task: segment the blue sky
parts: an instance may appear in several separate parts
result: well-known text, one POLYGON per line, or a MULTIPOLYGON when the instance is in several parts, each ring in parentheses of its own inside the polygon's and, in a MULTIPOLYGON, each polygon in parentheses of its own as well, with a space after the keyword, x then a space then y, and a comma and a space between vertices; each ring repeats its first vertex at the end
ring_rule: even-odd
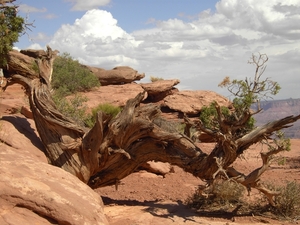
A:
POLYGON ((213 90, 228 97, 228 92, 217 86, 226 75, 235 80, 253 76, 255 67, 247 63, 252 54, 258 52, 269 55, 268 68, 263 76, 279 82, 282 89, 275 99, 294 98, 300 98, 299 86, 300 82, 300 0, 274 0, 270 1, 252 0, 117 0, 17 0, 20 15, 28 17, 28 22, 34 21, 34 28, 21 38, 15 47, 19 49, 34 48, 39 49, 44 48, 48 44, 62 53, 67 52, 82 63, 106 69, 111 69, 116 66, 127 65, 147 75, 141 82, 150 82, 150 76, 161 77, 165 79, 178 79, 182 82, 176 86, 182 90, 213 90))

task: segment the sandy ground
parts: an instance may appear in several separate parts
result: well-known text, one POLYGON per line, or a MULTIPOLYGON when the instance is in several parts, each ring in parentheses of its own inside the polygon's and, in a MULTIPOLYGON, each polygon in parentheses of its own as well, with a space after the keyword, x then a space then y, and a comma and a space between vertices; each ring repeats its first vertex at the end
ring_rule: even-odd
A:
MULTIPOLYGON (((220 214, 215 214, 200 212, 190 209, 184 204, 187 198, 194 192, 198 185, 203 184, 203 181, 183 171, 183 170, 175 166, 175 172, 166 175, 165 177, 159 176, 142 171, 132 174, 121 181, 121 184, 116 191, 114 186, 111 186, 94 190, 101 195, 105 204, 105 213, 111 225, 133 225, 162 224, 166 225, 173 224, 183 224, 187 225, 194 224, 295 224, 300 224, 300 217, 298 221, 282 221, 274 220, 269 217, 263 217, 254 214, 250 215, 226 213, 220 214)), ((285 165, 280 165, 273 163, 268 171, 262 176, 262 180, 280 185, 286 183, 286 181, 296 181, 300 183, 300 139, 291 140, 292 146, 292 150, 283 154, 286 159, 285 165)), ((18 111, 22 105, 26 104, 26 99, 20 86, 15 86, 9 88, 6 92, 0 94, 0 115, 7 114, 18 111)), ((239 159, 235 163, 235 168, 246 174, 261 166, 260 153, 263 150, 260 144, 252 147, 239 159)), ((205 152, 209 152, 212 148, 212 144, 200 144, 200 148, 205 152)), ((248 201, 259 198, 259 193, 253 191, 248 201)), ((97 99, 90 99, 91 102, 97 99)))
MULTIPOLYGON (((201 180, 183 171, 183 170, 175 166, 175 173, 167 174, 165 178, 142 171, 131 175, 122 180, 122 183, 116 191, 114 186, 100 188, 96 190, 102 197, 106 205, 105 212, 111 224, 118 225, 141 224, 238 224, 263 224, 267 223, 274 224, 297 224, 296 221, 280 221, 257 215, 247 215, 243 214, 233 215, 229 213, 220 215, 200 212, 190 209, 184 204, 186 200, 194 191, 198 185, 203 184, 201 180)), ((262 176, 262 181, 269 182, 278 185, 294 180, 300 183, 300 139, 291 140, 292 144, 292 150, 281 155, 286 157, 286 164, 281 166, 274 162, 268 171, 262 176)), ((253 147, 244 155, 244 159, 240 159, 236 161, 235 166, 240 171, 247 174, 256 168, 262 166, 259 155, 262 147, 258 145, 253 147)), ((253 190, 250 197, 246 196, 244 201, 252 201, 261 198, 261 194, 253 190)), ((209 151, 211 144, 209 145, 204 145, 202 149, 209 151)))

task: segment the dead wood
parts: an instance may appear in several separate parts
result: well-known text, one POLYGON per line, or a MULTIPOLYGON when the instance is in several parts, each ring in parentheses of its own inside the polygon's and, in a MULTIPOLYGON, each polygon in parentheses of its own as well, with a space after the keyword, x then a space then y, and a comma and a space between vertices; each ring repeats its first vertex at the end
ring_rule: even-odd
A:
MULTIPOLYGON (((235 141, 230 132, 230 127, 219 113, 219 119, 223 132, 214 132, 203 127, 203 131, 220 140, 209 155, 202 152, 188 136, 168 130, 155 121, 160 117, 161 111, 157 106, 149 104, 143 106, 139 105, 146 93, 142 92, 127 102, 122 111, 114 119, 103 113, 98 113, 96 122, 93 128, 89 130, 79 126, 58 111, 52 100, 50 92, 51 86, 52 66, 57 53, 48 46, 47 51, 13 51, 9 53, 8 68, 4 70, 8 86, 18 82, 24 86, 28 95, 30 106, 37 129, 45 148, 45 154, 52 165, 60 167, 76 176, 91 187, 96 188, 114 184, 118 185, 120 180, 132 173, 141 165, 151 160, 171 163, 204 180, 212 180, 218 171, 230 173, 229 167, 243 151, 253 144, 272 134, 276 130, 282 129, 300 118, 300 115, 288 117, 262 126, 235 141)), ((243 178, 245 183, 253 185, 253 181, 250 175, 243 178)), ((255 182, 267 164, 256 171, 255 182)), ((264 189, 257 185, 255 188, 260 188, 263 193, 264 189)))

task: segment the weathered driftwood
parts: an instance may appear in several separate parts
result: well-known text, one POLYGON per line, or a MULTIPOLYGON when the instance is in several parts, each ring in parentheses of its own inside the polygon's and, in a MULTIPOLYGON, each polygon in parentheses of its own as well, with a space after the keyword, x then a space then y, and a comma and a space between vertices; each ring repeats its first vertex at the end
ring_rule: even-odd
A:
MULTIPOLYGON (((23 51, 19 52, 13 51, 9 54, 8 69, 4 71, 7 81, 7 86, 17 83, 22 84, 26 89, 35 123, 41 139, 45 147, 45 154, 51 164, 60 167, 76 176, 93 188, 116 184, 123 178, 134 172, 138 167, 148 161, 153 160, 171 163, 204 180, 212 180, 218 171, 224 171, 241 183, 248 187, 260 188, 262 192, 270 193, 257 184, 260 174, 267 168, 269 155, 263 158, 263 166, 249 176, 245 176, 229 167, 243 151, 251 145, 260 141, 269 136, 274 132, 288 126, 300 118, 300 115, 287 117, 267 124, 254 130, 248 134, 235 140, 231 135, 230 128, 220 115, 220 122, 224 133, 215 133, 203 127, 199 123, 200 130, 220 140, 210 154, 203 153, 188 136, 167 130, 156 121, 160 116, 160 110, 156 105, 148 104, 143 106, 139 105, 145 94, 141 93, 129 101, 118 116, 114 118, 98 112, 96 123, 92 129, 88 130, 79 126, 58 111, 51 98, 51 87, 52 65, 57 53, 48 46, 47 51, 23 51)), ((234 125, 238 127, 239 123, 234 125)))

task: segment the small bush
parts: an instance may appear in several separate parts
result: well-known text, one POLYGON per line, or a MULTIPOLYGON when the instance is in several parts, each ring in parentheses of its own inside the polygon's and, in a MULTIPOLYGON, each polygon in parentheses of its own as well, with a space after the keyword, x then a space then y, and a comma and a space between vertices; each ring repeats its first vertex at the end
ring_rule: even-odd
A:
POLYGON ((223 206, 225 205, 239 203, 244 194, 244 190, 245 190, 243 186, 233 181, 228 180, 216 179, 212 185, 204 190, 201 188, 197 189, 195 193, 190 197, 186 200, 187 205, 193 208, 200 209, 207 209, 212 208, 216 206, 223 206))
POLYGON ((95 87, 101 86, 97 77, 86 68, 81 65, 78 61, 73 59, 68 53, 64 53, 54 61, 53 70, 52 87, 57 90, 58 93, 63 96, 67 96, 67 95, 82 91, 88 91, 95 87))
POLYGON ((95 115, 100 111, 101 111, 109 115, 112 115, 114 118, 121 110, 121 108, 117 106, 112 105, 108 103, 103 103, 105 104, 99 104, 96 108, 95 107, 92 111, 93 116, 97 116, 95 115))
POLYGON ((285 217, 289 217, 300 216, 300 184, 299 184, 294 181, 293 182, 289 182, 281 189, 281 193, 280 195, 276 197, 276 211, 280 214, 285 217))
POLYGON ((158 81, 163 80, 165 79, 157 77, 151 76, 150 77, 151 82, 155 82, 158 81))
POLYGON ((100 104, 96 107, 92 109, 92 111, 91 116, 90 114, 88 118, 86 118, 85 122, 86 126, 91 127, 95 124, 96 116, 99 111, 101 111, 105 113, 114 117, 121 111, 121 108, 117 106, 112 105, 108 103, 103 103, 105 104, 100 104))
POLYGON ((55 103, 58 110, 64 115, 71 119, 79 125, 81 126, 85 126, 85 122, 88 118, 88 114, 86 113, 87 109, 87 108, 84 104, 87 100, 87 98, 81 95, 77 94, 73 97, 68 99, 67 98, 63 98, 59 95, 53 94, 53 99, 55 103))

